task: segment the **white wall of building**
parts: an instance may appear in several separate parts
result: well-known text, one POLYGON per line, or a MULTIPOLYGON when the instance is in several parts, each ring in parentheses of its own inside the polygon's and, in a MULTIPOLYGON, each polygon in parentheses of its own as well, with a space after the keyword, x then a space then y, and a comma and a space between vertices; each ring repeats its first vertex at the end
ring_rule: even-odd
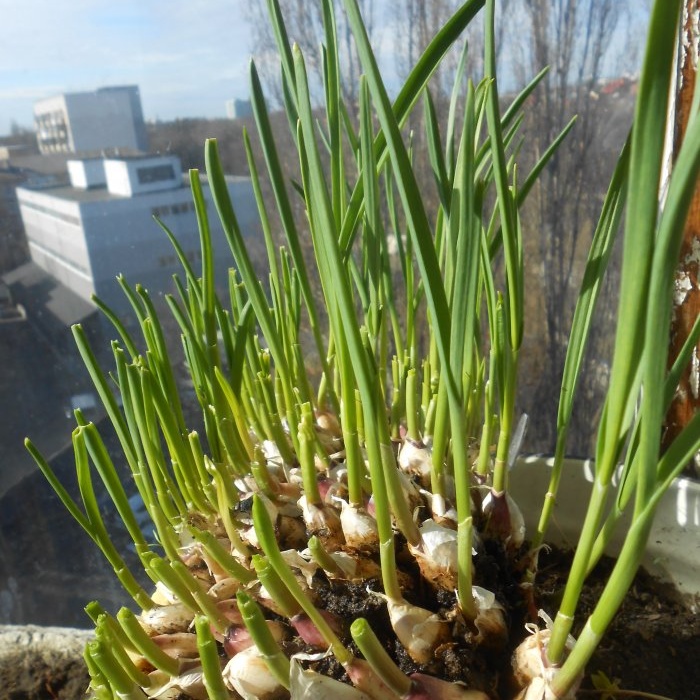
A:
POLYGON ((105 169, 104 159, 100 158, 92 158, 94 159, 71 160, 67 161, 68 170, 71 186, 75 188, 86 189, 105 186, 107 183, 105 169))
POLYGON ((35 103, 34 110, 38 141, 41 153, 61 152, 99 151, 105 149, 147 150, 147 140, 138 87, 134 86, 102 88, 92 92, 70 93, 41 100, 35 103))
MULTIPOLYGON (((154 295, 174 292, 172 274, 182 275, 181 266, 166 235, 153 219, 154 214, 170 229, 196 270, 201 270, 199 234, 190 189, 181 182, 178 188, 129 196, 118 196, 104 188, 100 190, 83 190, 65 187, 36 191, 18 187, 18 198, 33 261, 86 300, 94 293, 120 314, 130 307, 115 279, 122 273, 130 284, 140 283, 154 295)), ((248 177, 228 178, 229 189, 242 231, 260 256, 264 250, 251 181, 248 177)), ((203 192, 208 205, 213 241, 217 283, 221 290, 226 291, 228 267, 233 266, 233 260, 213 204, 208 186, 204 181, 203 192)))
POLYGON ((154 156, 122 159, 104 159, 104 165, 107 188, 111 193, 126 197, 175 188, 181 186, 182 176, 180 160, 177 156, 154 156))
POLYGON ((80 206, 77 202, 54 197, 43 191, 34 191, 18 187, 18 201, 31 256, 34 262, 60 282, 85 299, 89 299, 95 291, 89 253, 83 230, 80 206))

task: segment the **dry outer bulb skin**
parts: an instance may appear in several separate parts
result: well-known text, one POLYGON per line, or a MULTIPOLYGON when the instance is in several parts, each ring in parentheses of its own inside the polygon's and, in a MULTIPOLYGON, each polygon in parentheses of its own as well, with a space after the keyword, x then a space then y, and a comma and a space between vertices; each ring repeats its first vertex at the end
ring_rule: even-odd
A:
POLYGON ((515 679, 522 689, 515 700, 575 700, 576 693, 581 677, 565 696, 556 696, 549 685, 557 670, 547 664, 546 647, 551 635, 549 628, 541 630, 536 628, 531 633, 515 650, 512 661, 515 679))

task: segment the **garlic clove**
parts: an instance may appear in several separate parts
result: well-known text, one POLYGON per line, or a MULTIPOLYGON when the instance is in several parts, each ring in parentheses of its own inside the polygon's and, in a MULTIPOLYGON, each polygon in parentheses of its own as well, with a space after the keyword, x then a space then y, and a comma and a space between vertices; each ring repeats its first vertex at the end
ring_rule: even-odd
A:
MULTIPOLYGON (((543 618, 547 627, 541 630, 535 625, 526 625, 531 634, 522 641, 513 654, 512 663, 515 680, 522 689, 515 700, 574 700, 583 675, 579 677, 565 696, 556 696, 551 688, 551 682, 557 671, 557 667, 549 666, 546 650, 551 634, 551 620, 543 611, 539 611, 539 615, 543 618)), ((567 639, 566 648, 570 651, 576 641, 570 635, 567 639)))
POLYGON ((435 677, 420 673, 414 673, 409 676, 414 683, 415 689, 411 691, 409 695, 405 697, 405 700, 489 700, 489 696, 483 692, 478 690, 470 689, 461 683, 457 682, 453 683, 435 677))
POLYGON ((163 651, 170 656, 177 659, 191 659, 198 658, 199 653, 196 634, 185 632, 178 632, 167 634, 160 634, 151 637, 152 641, 163 651))
POLYGON ((433 658, 435 648, 449 639, 449 626, 447 622, 431 612, 418 606, 413 605, 404 600, 392 600, 381 594, 374 593, 386 599, 391 625, 399 640, 413 660, 417 663, 424 664, 429 663, 433 658))
POLYGON ((353 659, 351 663, 347 664, 345 667, 346 672, 355 687, 365 693, 373 700, 397 700, 396 693, 388 687, 372 668, 368 662, 362 659, 353 659))
POLYGON ((379 538, 376 520, 364 510, 341 499, 341 508, 340 521, 346 544, 349 549, 365 552, 376 552, 379 548, 379 538))
MULTIPOLYGON (((318 649, 327 649, 328 643, 316 626, 306 613, 301 613, 289 619, 291 624, 305 643, 318 649)), ((322 609, 318 609, 318 613, 323 617, 336 635, 342 635, 342 624, 339 618, 332 613, 322 609)))
POLYGON ((203 673, 200 665, 188 671, 182 673, 178 676, 174 677, 160 671, 154 671, 149 674, 149 685, 146 691, 147 696, 159 700, 177 700, 183 696, 197 700, 208 700, 209 696, 204 684, 203 673))
POLYGON ((252 646, 234 656, 226 665, 222 673, 225 685, 236 692, 245 700, 276 700, 287 696, 287 691, 273 676, 257 647, 252 646))
POLYGON ((315 561, 306 558, 301 555, 297 549, 291 549, 280 552, 287 565, 296 570, 303 576, 306 584, 305 588, 311 588, 313 583, 313 578, 319 568, 315 561))
POLYGON ((333 506, 310 504, 304 494, 298 501, 299 506, 302 510, 303 518, 309 534, 314 535, 319 539, 325 548, 332 552, 340 548, 345 542, 340 517, 333 506))
POLYGON ((218 601, 228 600, 234 597, 241 588, 241 583, 236 579, 229 577, 218 581, 209 588, 208 595, 218 601))
POLYGON ((506 491, 494 492, 492 488, 482 500, 482 512, 487 519, 486 532, 501 539, 512 549, 516 549, 524 543, 526 529, 522 512, 512 497, 506 491))
POLYGON ((410 551, 414 554, 422 575, 429 583, 437 588, 445 590, 454 590, 457 584, 458 557, 457 532, 453 529, 438 524, 432 520, 426 520, 419 528, 423 544, 419 547, 410 547, 410 551))
POLYGON ((138 618, 141 625, 149 635, 167 634, 186 631, 194 619, 194 614, 188 607, 181 603, 173 603, 144 611, 138 618))
MULTIPOLYGON (((230 658, 254 645, 254 642, 247 628, 242 625, 231 625, 227 631, 223 643, 224 650, 230 658)), ((281 622, 266 620, 266 624, 273 638, 278 642, 282 641, 286 636, 286 628, 281 622)))
POLYGON ((415 475, 418 479, 422 487, 428 489, 431 483, 432 460, 431 451, 424 443, 407 438, 401 445, 397 458, 397 462, 400 469, 406 474, 411 475, 415 475))
POLYGON ((372 700, 372 697, 354 687, 310 670, 304 670, 298 661, 292 660, 290 671, 290 685, 291 697, 295 700, 326 700, 330 698, 337 700, 372 700))

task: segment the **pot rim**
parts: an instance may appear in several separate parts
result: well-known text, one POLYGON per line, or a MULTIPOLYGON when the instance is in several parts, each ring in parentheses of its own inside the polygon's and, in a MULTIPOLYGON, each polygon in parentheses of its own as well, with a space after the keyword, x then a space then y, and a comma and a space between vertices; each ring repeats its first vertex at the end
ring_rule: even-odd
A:
MULTIPOLYGON (((643 564, 651 574, 674 583, 683 597, 700 595, 700 483, 687 477, 678 477, 660 500, 648 542, 643 564)), ((567 459, 564 463, 558 496, 546 541, 561 546, 574 548, 587 505, 593 477, 593 459, 567 459)), ((519 457, 510 473, 510 492, 522 510, 528 534, 536 528, 545 493, 548 488, 553 458, 541 455, 519 457)), ((606 553, 614 556, 619 552, 629 519, 627 515, 616 529, 606 553)))

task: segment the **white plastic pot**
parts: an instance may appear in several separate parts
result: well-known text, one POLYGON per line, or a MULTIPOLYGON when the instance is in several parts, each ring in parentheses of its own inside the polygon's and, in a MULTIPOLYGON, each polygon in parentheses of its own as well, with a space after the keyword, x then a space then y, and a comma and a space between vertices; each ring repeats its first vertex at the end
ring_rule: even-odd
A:
MULTIPOLYGON (((700 595, 700 483, 681 477, 675 481, 659 505, 643 563, 649 573, 675 583, 680 593, 687 595, 700 595)), ((593 479, 593 465, 591 460, 566 460, 564 467, 553 518, 545 541, 561 546, 575 547, 588 503, 593 479)), ((510 491, 524 514, 528 537, 535 531, 544 498, 548 488, 553 459, 535 456, 518 459, 510 474, 510 491)), ((623 540, 626 520, 617 529, 607 552, 613 556, 618 553, 623 540)))

